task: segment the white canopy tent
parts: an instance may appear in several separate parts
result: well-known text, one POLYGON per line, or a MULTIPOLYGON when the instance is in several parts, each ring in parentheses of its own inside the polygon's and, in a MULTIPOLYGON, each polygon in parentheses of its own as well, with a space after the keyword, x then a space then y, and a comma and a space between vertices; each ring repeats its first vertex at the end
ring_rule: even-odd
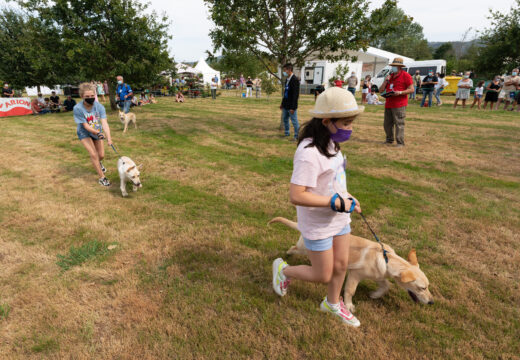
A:
POLYGON ((369 75, 373 77, 382 69, 394 60, 393 59, 398 57, 402 58, 405 63, 413 62, 414 59, 390 52, 373 47, 369 47, 366 51, 361 50, 349 52, 351 56, 356 56, 358 62, 363 63, 363 72, 362 76, 369 75))
POLYGON ((190 66, 182 63, 179 63, 175 65, 177 74, 197 74, 201 73, 201 72, 190 66))
POLYGON ((209 66, 206 62, 202 56, 195 67, 195 71, 196 70, 203 75, 203 81, 206 85, 206 83, 211 83, 211 79, 216 75, 220 81, 221 77, 220 76, 220 72, 215 70, 209 66))
MULTIPOLYGON (((55 91, 57 95, 62 95, 63 93, 62 89, 58 84, 54 89, 44 86, 40 86, 41 93, 43 96, 47 95, 51 95, 51 91, 55 91)), ((37 96, 38 92, 36 87, 26 87, 25 90, 28 96, 37 96)))

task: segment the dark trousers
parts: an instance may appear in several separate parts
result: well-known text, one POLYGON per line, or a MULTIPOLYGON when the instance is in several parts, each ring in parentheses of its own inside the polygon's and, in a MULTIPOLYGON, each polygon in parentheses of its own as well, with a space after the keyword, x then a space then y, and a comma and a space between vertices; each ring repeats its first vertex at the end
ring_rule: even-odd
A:
POLYGON ((402 107, 398 108, 385 108, 384 119, 384 128, 386 135, 386 142, 390 143, 394 143, 394 127, 395 129, 395 139, 398 144, 404 145, 404 132, 406 112, 406 107, 402 107))

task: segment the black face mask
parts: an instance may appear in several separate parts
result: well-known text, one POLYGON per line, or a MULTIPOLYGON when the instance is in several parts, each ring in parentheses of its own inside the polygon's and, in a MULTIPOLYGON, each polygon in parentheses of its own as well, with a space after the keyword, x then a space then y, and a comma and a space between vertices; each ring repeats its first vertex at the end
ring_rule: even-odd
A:
POLYGON ((91 105, 95 102, 95 98, 87 98, 86 97, 85 102, 91 105))

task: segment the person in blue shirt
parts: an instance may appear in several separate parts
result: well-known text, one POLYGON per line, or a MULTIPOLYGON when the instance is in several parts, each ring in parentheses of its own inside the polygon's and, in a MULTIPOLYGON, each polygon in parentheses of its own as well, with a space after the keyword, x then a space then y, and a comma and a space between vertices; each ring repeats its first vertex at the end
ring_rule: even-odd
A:
POLYGON ((92 163, 99 176, 99 184, 106 187, 110 186, 110 181, 106 178, 104 174, 106 170, 101 162, 104 157, 104 150, 103 139, 106 137, 108 141, 108 145, 112 145, 112 141, 106 113, 104 106, 95 100, 95 86, 89 83, 82 83, 79 88, 79 94, 83 100, 74 106, 73 111, 74 120, 77 125, 77 134, 79 139, 88 152, 92 163))
POLYGON ((124 112, 124 113, 128 113, 130 109, 132 97, 133 97, 133 93, 132 90, 128 84, 124 83, 123 77, 121 76, 117 76, 117 83, 118 83, 116 91, 116 95, 119 106, 124 112))

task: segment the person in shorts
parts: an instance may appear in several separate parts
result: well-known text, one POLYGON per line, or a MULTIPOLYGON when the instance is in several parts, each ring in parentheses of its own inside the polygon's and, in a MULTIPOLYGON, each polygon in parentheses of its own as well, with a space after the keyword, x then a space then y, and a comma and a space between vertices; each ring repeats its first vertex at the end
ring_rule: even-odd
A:
POLYGON ((110 131, 104 106, 95 100, 95 85, 90 83, 82 83, 79 88, 79 95, 83 100, 76 104, 73 109, 73 114, 74 120, 77 125, 77 134, 78 138, 89 154, 92 163, 99 177, 99 184, 106 187, 110 186, 110 182, 105 175, 106 170, 102 163, 104 156, 104 146, 103 141, 105 134, 108 141, 108 145, 112 145, 112 141, 110 131))

